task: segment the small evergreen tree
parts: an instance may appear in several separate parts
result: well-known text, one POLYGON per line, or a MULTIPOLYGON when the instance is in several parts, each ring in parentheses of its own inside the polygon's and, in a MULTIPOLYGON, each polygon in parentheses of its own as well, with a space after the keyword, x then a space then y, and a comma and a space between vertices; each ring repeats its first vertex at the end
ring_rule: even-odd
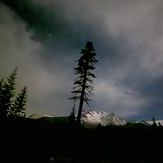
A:
POLYGON ((0 119, 5 116, 3 115, 6 115, 6 113, 4 109, 4 101, 3 103, 4 99, 3 92, 4 94, 3 87, 4 82, 3 84, 4 79, 2 78, 0 82, 0 119))
POLYGON ((27 93, 27 88, 26 86, 20 91, 22 92, 18 93, 18 96, 17 96, 11 109, 10 116, 14 118, 15 119, 19 117, 25 117, 26 111, 25 105, 26 106, 27 95, 26 91, 27 93))
POLYGON ((78 65, 75 69, 74 67, 75 73, 77 75, 78 75, 74 83, 73 91, 71 93, 75 95, 71 98, 68 98, 75 101, 78 100, 80 100, 79 104, 79 108, 77 118, 77 124, 80 124, 81 115, 83 106, 84 101, 85 102, 89 105, 90 100, 91 101, 89 97, 93 90, 93 85, 92 87, 93 82, 92 78, 94 78, 96 77, 91 71, 95 69, 94 65, 97 61, 98 62, 96 58, 96 53, 93 51, 95 51, 93 47, 93 43, 91 42, 87 42, 85 49, 82 49, 81 52, 81 56, 78 60, 78 65))
POLYGON ((25 113, 26 95, 26 87, 24 87, 20 93, 19 92, 18 97, 14 98, 16 93, 15 94, 16 86, 16 82, 17 72, 18 68, 16 67, 7 78, 7 79, 6 83, 3 78, 1 79, 0 84, 0 120, 4 120, 8 117, 17 116, 19 115, 20 117, 20 109, 21 111, 21 116, 23 115, 24 117, 25 113))
POLYGON ((73 125, 75 122, 75 103, 70 114, 68 118, 68 120, 69 124, 73 125))
POLYGON ((17 66, 7 78, 7 82, 4 82, 3 78, 1 81, 0 87, 1 85, 0 91, 1 95, 0 102, 1 106, 0 104, 0 117, 1 119, 5 119, 8 115, 9 111, 10 112, 12 105, 13 101, 13 97, 15 96, 16 83, 15 79, 16 81, 17 71, 17 66))
POLYGON ((153 121, 153 126, 157 126, 154 115, 152 119, 153 121))

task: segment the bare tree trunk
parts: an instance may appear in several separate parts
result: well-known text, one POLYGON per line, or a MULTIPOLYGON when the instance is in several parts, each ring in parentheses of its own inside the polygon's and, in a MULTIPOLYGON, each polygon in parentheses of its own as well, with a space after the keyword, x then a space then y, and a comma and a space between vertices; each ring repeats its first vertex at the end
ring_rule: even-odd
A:
MULTIPOLYGON (((78 114, 77 117, 77 125, 80 125, 81 124, 81 120, 80 122, 81 118, 81 115, 83 107, 84 100, 85 90, 86 81, 88 80, 86 80, 87 74, 87 68, 85 71, 83 82, 82 90, 80 99, 79 108, 78 114)), ((88 66, 88 62, 87 60, 87 64, 88 66)))

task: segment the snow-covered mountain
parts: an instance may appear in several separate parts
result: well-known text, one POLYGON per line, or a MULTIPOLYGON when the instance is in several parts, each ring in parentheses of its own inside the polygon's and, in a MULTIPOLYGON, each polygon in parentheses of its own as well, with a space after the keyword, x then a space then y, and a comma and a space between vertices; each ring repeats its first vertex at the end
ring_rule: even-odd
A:
POLYGON ((54 117, 46 114, 33 114, 31 115, 26 118, 33 119, 37 119, 47 117, 54 117))
POLYGON ((129 123, 134 124, 142 124, 148 126, 150 126, 154 123, 150 122, 152 123, 148 123, 148 121, 142 120, 140 121, 128 121, 129 123))
POLYGON ((113 113, 110 114, 102 111, 96 110, 85 110, 87 111, 83 111, 81 117, 81 122, 84 127, 93 127, 93 126, 95 127, 99 125, 102 126, 109 126, 111 125, 118 126, 127 124, 127 121, 119 117, 113 113))
MULTIPOLYGON (((100 125, 101 126, 120 126, 125 125, 129 123, 130 124, 142 124, 147 126, 151 126, 153 123, 153 121, 144 121, 146 120, 138 121, 128 121, 121 118, 113 113, 107 113, 102 111, 96 110, 86 110, 82 112, 81 119, 81 123, 84 127, 89 128, 89 127, 94 128, 95 128, 100 125)), ((35 119, 46 118, 46 120, 51 122, 51 123, 61 120, 56 117, 51 116, 46 114, 33 114, 26 118, 35 119)), ((157 120, 155 121, 157 126, 163 126, 163 120, 157 120)), ((66 118, 65 116, 64 120, 66 118)))

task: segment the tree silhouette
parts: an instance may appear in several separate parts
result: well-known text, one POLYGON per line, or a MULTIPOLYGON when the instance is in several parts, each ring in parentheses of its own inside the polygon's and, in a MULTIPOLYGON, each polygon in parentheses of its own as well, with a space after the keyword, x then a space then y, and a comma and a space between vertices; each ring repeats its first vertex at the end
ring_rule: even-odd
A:
POLYGON ((17 72, 18 68, 16 67, 6 79, 7 81, 5 82, 3 78, 1 79, 0 84, 0 120, 4 120, 8 117, 15 115, 15 112, 13 112, 14 109, 17 110, 17 111, 19 114, 21 109, 23 113, 24 112, 26 101, 26 87, 24 87, 22 91, 19 93, 17 98, 16 99, 14 98, 16 93, 15 94, 16 88, 16 82, 17 72))
POLYGON ((78 60, 78 65, 75 69, 74 67, 75 73, 75 74, 79 76, 75 79, 73 90, 71 93, 75 95, 71 98, 68 98, 75 101, 80 100, 79 104, 79 108, 77 118, 77 124, 80 124, 81 115, 83 106, 84 101, 85 102, 89 105, 90 100, 91 101, 89 97, 91 94, 93 90, 93 85, 92 87, 93 82, 92 78, 94 78, 96 77, 91 71, 95 69, 94 65, 97 61, 98 62, 96 58, 96 53, 93 51, 95 51, 93 47, 93 43, 91 42, 87 42, 85 49, 81 49, 81 56, 78 60))
POLYGON ((6 110, 3 108, 5 108, 4 103, 5 105, 4 101, 4 97, 3 93, 4 95, 3 84, 4 79, 2 78, 0 82, 0 119, 4 118, 6 115, 6 110))
POLYGON ((17 70, 18 68, 16 67, 7 78, 7 82, 4 82, 3 78, 1 81, 1 85, 0 83, 1 88, 0 89, 1 89, 0 94, 1 92, 0 105, 1 103, 0 108, 0 117, 1 119, 5 119, 8 115, 12 106, 13 98, 15 96, 16 82, 15 82, 17 74, 17 70))
POLYGON ((153 126, 157 126, 154 115, 152 119, 153 121, 153 126))
POLYGON ((75 121, 75 103, 70 114, 68 118, 68 120, 69 124, 74 125, 75 121))
POLYGON ((21 91, 16 98, 12 107, 11 106, 10 116, 15 119, 18 117, 25 117, 26 111, 26 107, 25 109, 27 97, 26 91, 27 93, 27 87, 25 86, 21 91))

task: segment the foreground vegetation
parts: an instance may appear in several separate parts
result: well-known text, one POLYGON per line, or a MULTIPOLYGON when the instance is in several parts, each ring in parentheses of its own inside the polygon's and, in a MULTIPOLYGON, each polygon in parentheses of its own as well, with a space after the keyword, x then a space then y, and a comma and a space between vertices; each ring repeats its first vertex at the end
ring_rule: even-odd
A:
POLYGON ((108 127, 100 127, 96 129, 85 129, 81 127, 79 128, 75 127, 75 125, 68 123, 67 118, 56 118, 56 121, 52 123, 45 118, 40 119, 36 120, 21 118, 23 119, 9 120, 0 124, 0 147, 1 153, 0 158, 1 162, 6 162, 10 161, 15 162, 23 162, 27 163, 36 162, 42 163, 55 162, 72 162, 83 163, 106 162, 110 163, 125 162, 138 163, 142 162, 151 163, 159 163, 163 162, 162 148, 163 146, 163 127, 152 127, 136 124, 138 125, 116 127, 112 126, 108 127))

